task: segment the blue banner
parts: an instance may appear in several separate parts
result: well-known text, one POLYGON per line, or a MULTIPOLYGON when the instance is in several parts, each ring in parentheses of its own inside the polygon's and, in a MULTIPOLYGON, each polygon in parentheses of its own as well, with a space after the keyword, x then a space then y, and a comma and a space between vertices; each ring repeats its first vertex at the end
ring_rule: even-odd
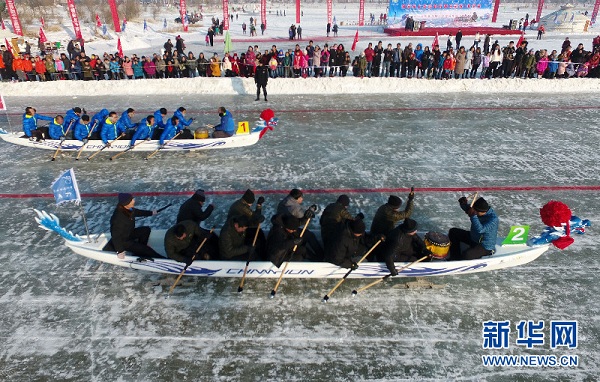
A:
POLYGON ((55 180, 51 187, 57 204, 58 205, 62 204, 61 203, 74 201, 78 204, 81 200, 80 195, 75 177, 73 169, 65 171, 57 180, 55 180))
POLYGON ((417 23, 425 22, 425 27, 441 27, 454 26, 458 27, 463 26, 478 25, 485 20, 491 18, 493 4, 493 0, 390 0, 388 18, 388 24, 391 26, 405 28, 406 21, 410 16, 417 23))

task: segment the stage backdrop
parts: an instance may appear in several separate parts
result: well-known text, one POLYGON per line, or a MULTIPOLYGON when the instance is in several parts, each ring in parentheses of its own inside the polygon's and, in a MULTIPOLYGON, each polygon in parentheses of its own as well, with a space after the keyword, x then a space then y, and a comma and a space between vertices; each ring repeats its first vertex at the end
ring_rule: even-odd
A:
POLYGON ((493 0, 390 0, 389 6, 388 23, 391 26, 404 28, 406 20, 409 16, 413 18, 416 24, 422 21, 426 21, 425 27, 466 26, 477 25, 491 18, 493 4, 493 0))

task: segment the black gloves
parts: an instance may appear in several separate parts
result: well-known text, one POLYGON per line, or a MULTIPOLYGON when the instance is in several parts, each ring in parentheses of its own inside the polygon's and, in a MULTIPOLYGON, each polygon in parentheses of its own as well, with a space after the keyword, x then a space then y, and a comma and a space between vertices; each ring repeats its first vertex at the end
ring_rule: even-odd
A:
POLYGON ((261 215, 260 214, 259 223, 263 223, 265 220, 265 216, 261 215))
POLYGON ((264 203, 265 199, 264 197, 260 196, 257 201, 257 205, 262 205, 264 203))
POLYGON ((466 212, 469 217, 475 216, 477 212, 473 207, 469 207, 469 208, 466 212))
POLYGON ((194 261, 193 257, 186 257, 185 260, 186 267, 189 267, 192 263, 194 261))
POLYGON ((311 219, 315 217, 315 214, 313 210, 309 208, 309 209, 306 210, 304 214, 304 218, 309 219, 311 219))
POLYGON ((408 196, 408 200, 410 201, 414 199, 415 196, 414 191, 411 191, 408 196))
POLYGON ((463 196, 464 197, 459 198, 458 200, 459 204, 467 204, 468 202, 467 198, 463 196))
POLYGON ((352 262, 350 268, 351 270, 355 270, 359 268, 358 264, 354 262, 352 262))
POLYGON ((380 234, 376 236, 379 241, 380 239, 383 243, 386 239, 386 236, 384 234, 380 234))
POLYGON ((393 271, 390 272, 391 276, 397 276, 398 274, 397 270, 394 268, 393 271))
POLYGON ((84 143, 82 144, 87 144, 88 143, 88 139, 86 138, 84 138, 82 142, 84 143))
POLYGON ((82 111, 83 115, 86 115, 87 113, 85 108, 82 108, 82 111))
POLYGON ((310 209, 314 212, 316 212, 318 208, 319 207, 315 204, 312 205, 308 208, 310 209))
POLYGON ((248 250, 248 255, 250 258, 254 258, 256 253, 256 247, 252 246, 250 246, 248 250))
POLYGON ((365 216, 364 215, 362 212, 360 212, 356 215, 355 220, 363 220, 365 216))
POLYGON ((298 246, 302 244, 303 242, 303 238, 297 237, 299 238, 294 238, 293 241, 294 245, 298 246))
POLYGON ((60 138, 61 143, 65 141, 66 138, 63 134, 60 138))

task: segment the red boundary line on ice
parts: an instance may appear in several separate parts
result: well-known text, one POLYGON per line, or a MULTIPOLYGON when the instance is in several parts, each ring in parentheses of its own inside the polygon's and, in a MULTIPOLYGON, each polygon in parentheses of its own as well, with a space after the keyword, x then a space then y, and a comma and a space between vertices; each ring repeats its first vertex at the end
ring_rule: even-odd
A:
MULTIPOLYGON (((477 187, 420 187, 415 188, 415 192, 443 193, 441 192, 468 192, 483 191, 487 192, 494 191, 500 192, 515 191, 600 191, 600 185, 578 186, 499 186, 477 187)), ((389 193, 408 192, 411 190, 406 187, 400 187, 396 188, 342 188, 320 189, 302 189, 303 193, 308 194, 346 194, 369 193, 389 193)), ((147 192, 133 192, 137 196, 181 196, 192 195, 195 191, 151 191, 147 192)), ((31 193, 29 194, 0 194, 0 199, 54 198, 52 193, 31 193)), ((243 194, 244 190, 220 190, 215 191, 206 191, 206 195, 238 195, 243 194)), ((111 193, 84 193, 80 195, 83 197, 93 198, 104 197, 113 197, 117 195, 116 191, 111 193)), ((258 194, 288 194, 289 190, 266 189, 268 190, 253 190, 258 194)))

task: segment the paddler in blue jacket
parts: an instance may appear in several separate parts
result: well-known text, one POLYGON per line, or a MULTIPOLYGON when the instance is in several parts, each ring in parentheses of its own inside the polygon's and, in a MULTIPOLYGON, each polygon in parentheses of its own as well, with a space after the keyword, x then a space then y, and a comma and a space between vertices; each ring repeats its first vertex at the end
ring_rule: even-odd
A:
POLYGON ((49 125, 48 127, 49 131, 49 135, 51 139, 64 141, 66 138, 67 128, 64 123, 64 117, 61 115, 57 115, 49 125))
POLYGON ((74 132, 74 138, 83 142, 87 143, 88 139, 98 139, 97 127, 93 125, 90 121, 90 117, 86 114, 81 116, 78 124, 76 126, 74 132))
POLYGON ((38 128, 37 123, 38 120, 53 121, 52 117, 36 114, 36 109, 32 107, 26 107, 25 112, 23 115, 23 130, 25 135, 29 138, 35 138, 39 141, 45 138, 45 133, 47 136, 47 128, 38 128))
POLYGON ((82 109, 79 107, 74 107, 66 112, 64 118, 64 125, 67 129, 71 124, 71 131, 73 131, 79 122, 81 114, 82 114, 82 109))
POLYGON ((118 117, 116 112, 112 111, 105 120, 102 126, 100 135, 102 140, 104 144, 110 146, 109 141, 115 140, 119 136, 123 135, 124 131, 119 129, 117 125, 118 117))
POLYGON ((104 123, 109 114, 109 110, 107 109, 102 109, 102 110, 92 116, 90 122, 92 126, 96 125, 95 130, 99 132, 101 130, 104 123))
POLYGON ((493 255, 496 244, 499 221, 498 217, 494 211, 484 199, 480 198, 475 201, 472 207, 467 203, 467 198, 463 197, 459 199, 460 206, 467 214, 471 221, 471 226, 470 231, 457 228, 451 228, 449 232, 449 238, 451 243, 450 250, 450 260, 468 260, 479 259, 484 256, 493 255), (468 244, 469 248, 461 252, 460 243, 468 244))
POLYGON ((138 123, 136 130, 130 142, 130 146, 134 146, 137 140, 150 140, 152 137, 153 131, 155 127, 155 120, 154 116, 150 115, 138 123))
POLYGON ((159 108, 161 109, 155 111, 153 115, 155 119, 155 126, 153 139, 159 139, 166 125, 167 119, 167 109, 165 108, 159 108))
POLYGON ((125 132, 128 136, 132 136, 137 125, 138 124, 132 121, 135 115, 135 111, 133 108, 129 108, 123 112, 117 123, 117 127, 120 131, 125 132))
POLYGON ((193 118, 190 118, 186 120, 185 116, 186 112, 186 110, 184 107, 180 107, 175 111, 174 116, 176 116, 179 120, 180 127, 183 131, 182 134, 177 138, 182 139, 192 139, 195 137, 187 127, 193 123, 193 118))
POLYGON ((219 115, 221 119, 219 124, 214 127, 213 138, 223 138, 230 137, 234 134, 235 130, 235 125, 234 120, 230 112, 221 106, 218 110, 219 115))
POLYGON ((163 132, 160 137, 160 141, 159 142, 161 146, 165 144, 165 141, 167 141, 173 138, 179 132, 180 128, 179 119, 175 116, 174 116, 168 120, 163 132))

